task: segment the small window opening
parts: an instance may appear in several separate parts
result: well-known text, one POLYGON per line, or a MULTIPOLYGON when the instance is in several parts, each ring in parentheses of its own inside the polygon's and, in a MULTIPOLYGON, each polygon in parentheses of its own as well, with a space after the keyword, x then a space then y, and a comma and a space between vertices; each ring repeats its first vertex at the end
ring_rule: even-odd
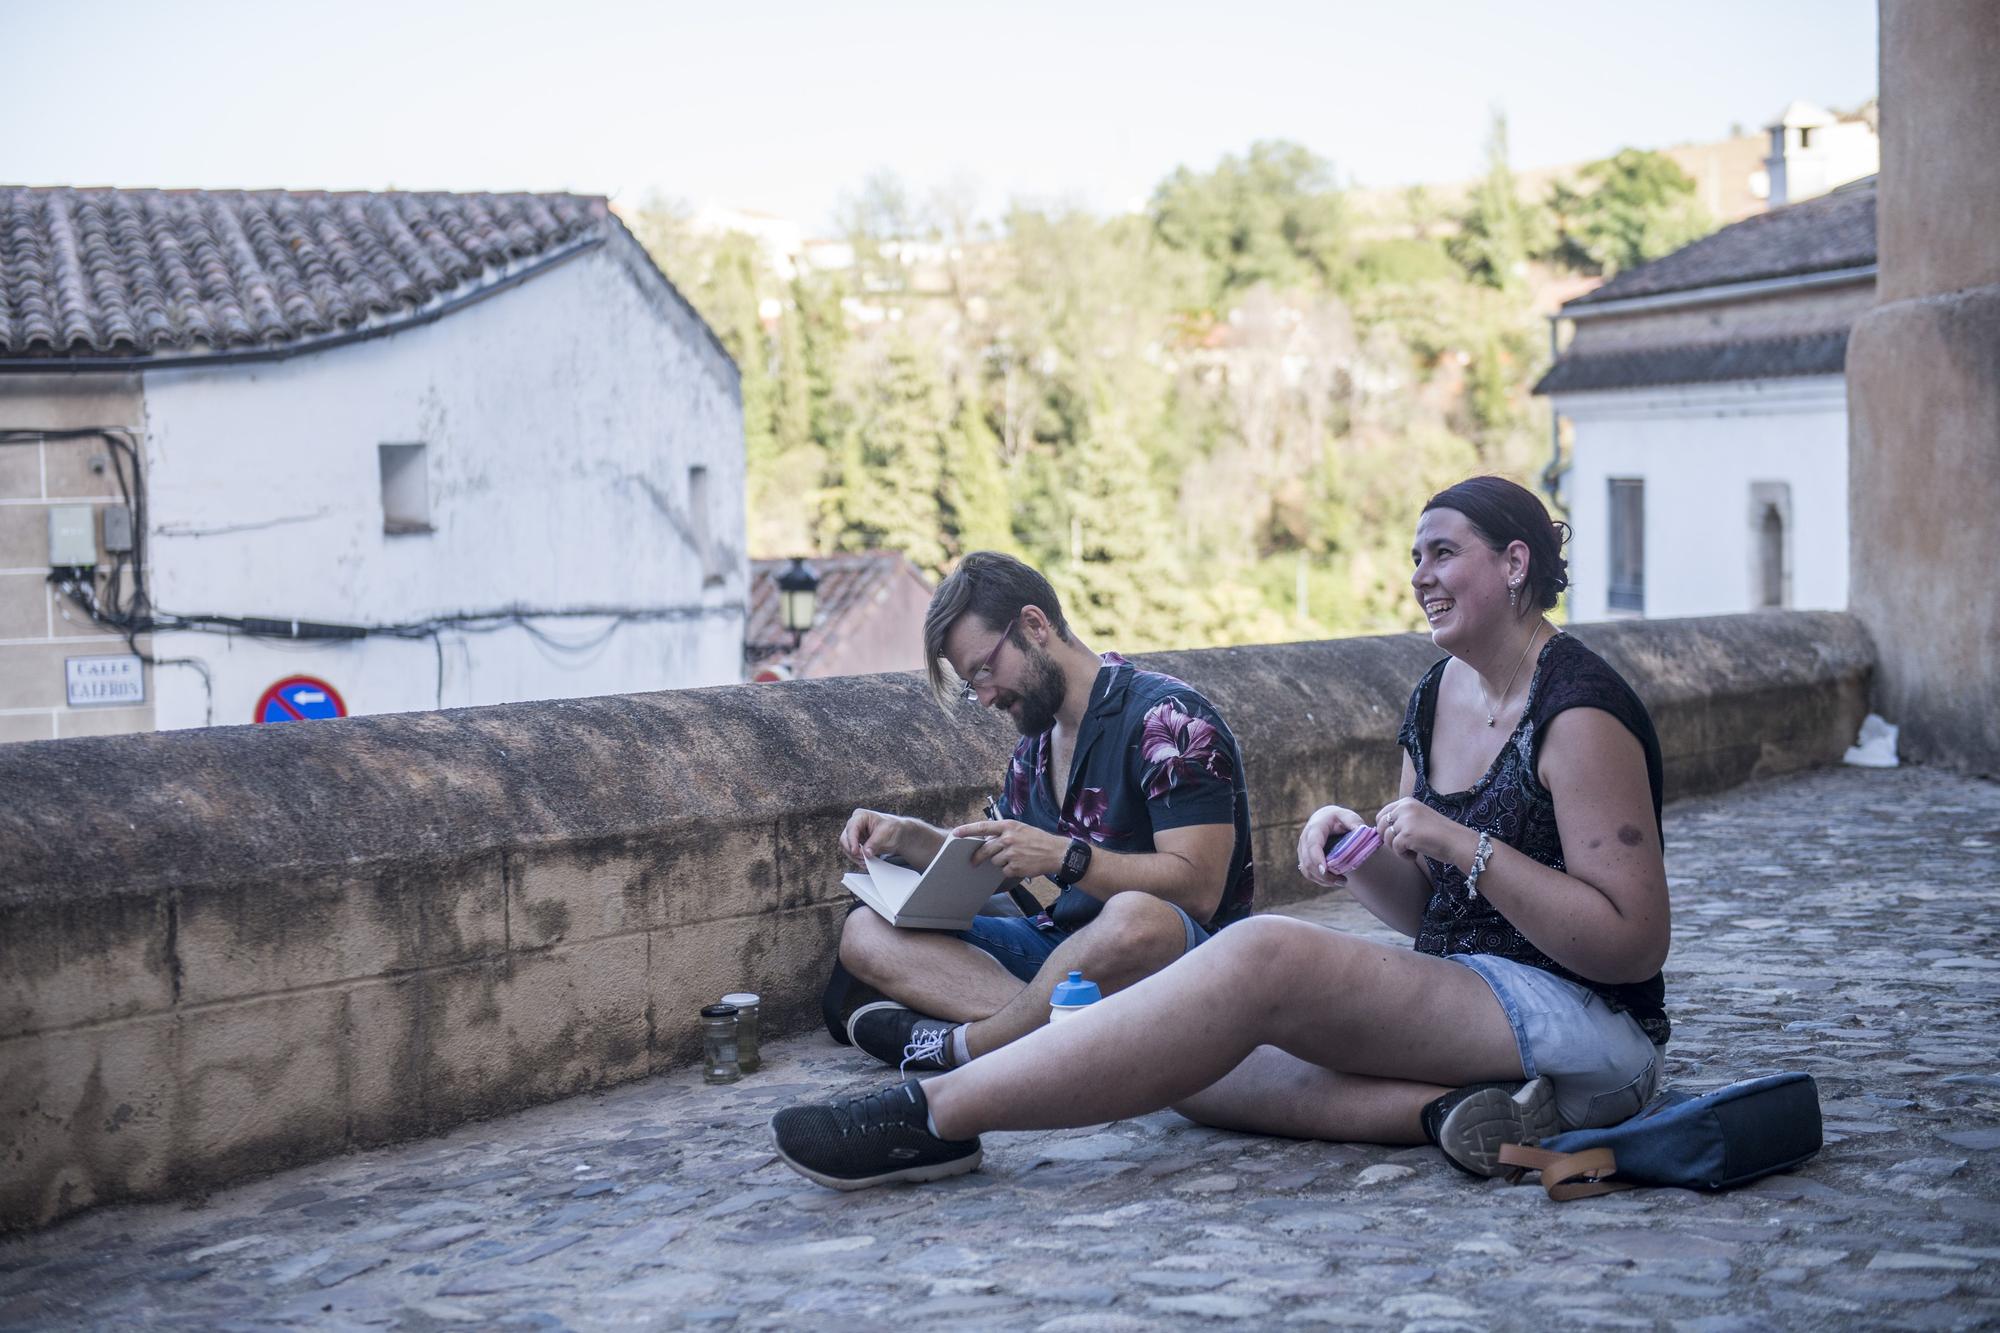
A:
POLYGON ((1760 524, 1759 539, 1760 571, 1760 607, 1772 608, 1784 606, 1783 577, 1783 551, 1784 535, 1782 518, 1775 505, 1766 507, 1760 524))
POLYGON ((1810 148, 1812 143, 1813 129, 1809 127, 1802 127, 1800 130, 1800 136, 1799 145, 1801 149, 1810 148))
POLYGON ((1644 612, 1644 479, 1610 479, 1609 484, 1609 578, 1606 603, 1610 609, 1638 613, 1644 612))
POLYGON ((1752 606, 1758 608, 1786 607, 1793 604, 1789 525, 1792 509, 1789 483, 1784 482, 1758 482, 1750 487, 1751 591, 1752 606))
POLYGON ((385 533, 392 535, 428 533, 433 531, 429 506, 426 457, 426 445, 419 443, 409 444, 383 444, 379 446, 381 494, 385 533))
POLYGON ((711 508, 709 470, 704 466, 691 466, 688 470, 688 502, 691 535, 701 563, 704 586, 722 583, 722 575, 714 541, 711 508))

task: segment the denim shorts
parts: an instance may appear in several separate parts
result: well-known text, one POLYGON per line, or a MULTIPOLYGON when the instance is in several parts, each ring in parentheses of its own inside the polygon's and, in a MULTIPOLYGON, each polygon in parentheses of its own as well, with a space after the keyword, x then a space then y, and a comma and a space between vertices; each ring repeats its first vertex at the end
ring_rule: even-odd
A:
MULTIPOLYGON (((1023 983, 1033 980, 1047 959, 1063 941, 1078 932, 1065 930, 1051 923, 1045 915, 1036 917, 980 915, 975 917, 971 928, 955 935, 992 957, 1023 983)), ((1210 938, 1210 933, 1176 905, 1169 904, 1180 917, 1184 928, 1184 954, 1210 938)))
POLYGON ((1631 1014, 1613 1010, 1604 998, 1588 988, 1547 971, 1493 955, 1455 953, 1448 958, 1480 974, 1500 1001, 1516 1038, 1522 1067, 1528 1077, 1548 1077, 1555 1088, 1557 1107, 1565 1130, 1615 1125, 1631 1117, 1651 1099, 1658 1084, 1664 1049, 1653 1044, 1631 1014))

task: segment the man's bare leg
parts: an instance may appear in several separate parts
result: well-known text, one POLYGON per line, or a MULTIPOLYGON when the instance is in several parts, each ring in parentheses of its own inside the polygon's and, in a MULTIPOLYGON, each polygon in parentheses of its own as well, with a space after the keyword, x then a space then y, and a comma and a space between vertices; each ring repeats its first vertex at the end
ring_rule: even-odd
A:
POLYGON ((964 1034, 968 1053, 976 1058, 1007 1044, 1048 1023, 1051 990, 1073 969, 1097 983, 1105 996, 1121 990, 1175 962, 1186 950, 1186 926, 1179 912, 1159 899, 1138 892, 1111 896, 1098 916, 1059 945, 1032 980, 995 1013, 968 1024, 964 1034))
POLYGON ((959 1022, 982 1019, 1004 1009, 1023 992, 1023 984, 992 957, 945 932, 898 929, 870 910, 862 907, 847 917, 839 949, 840 962, 857 978, 900 1003, 929 1016, 959 1022))

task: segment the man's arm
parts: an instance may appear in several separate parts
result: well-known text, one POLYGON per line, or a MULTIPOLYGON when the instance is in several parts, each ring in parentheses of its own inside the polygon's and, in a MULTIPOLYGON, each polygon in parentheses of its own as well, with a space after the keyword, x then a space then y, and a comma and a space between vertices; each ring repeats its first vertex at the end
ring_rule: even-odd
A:
MULTIPOLYGON (((1155 851, 1143 853, 1118 853, 1094 846, 1089 869, 1074 886, 1103 901, 1120 892, 1146 892, 1178 906, 1200 923, 1210 920, 1222 901, 1236 834, 1233 824, 1203 824, 1158 831, 1154 834, 1155 851)), ((1012 820, 974 822, 951 830, 954 835, 989 839, 975 855, 975 862, 994 861, 1008 877, 1051 876, 1059 871, 1072 839, 1012 820)))
POLYGON ((947 835, 945 830, 914 818, 866 809, 856 809, 841 833, 841 848, 853 863, 862 864, 864 853, 883 859, 894 857, 917 867, 927 866, 936 855, 947 835))

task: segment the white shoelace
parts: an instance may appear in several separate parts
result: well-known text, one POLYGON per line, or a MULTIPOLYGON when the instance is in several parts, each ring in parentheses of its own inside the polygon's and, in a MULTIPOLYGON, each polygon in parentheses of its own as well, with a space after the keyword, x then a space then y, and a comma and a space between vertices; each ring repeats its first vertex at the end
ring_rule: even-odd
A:
POLYGON ((910 1063, 921 1060, 935 1060, 941 1064, 949 1063, 944 1054, 950 1040, 952 1029, 947 1026, 916 1028, 905 1048, 899 1072, 905 1072, 910 1063))

